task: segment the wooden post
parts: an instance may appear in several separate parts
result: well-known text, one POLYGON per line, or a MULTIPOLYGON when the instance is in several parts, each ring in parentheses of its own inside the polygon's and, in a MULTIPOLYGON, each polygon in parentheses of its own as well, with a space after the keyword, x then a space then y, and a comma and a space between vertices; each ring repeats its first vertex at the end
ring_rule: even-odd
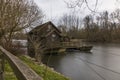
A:
POLYGON ((4 55, 2 53, 0 56, 0 80, 4 80, 4 72, 5 62, 4 55))

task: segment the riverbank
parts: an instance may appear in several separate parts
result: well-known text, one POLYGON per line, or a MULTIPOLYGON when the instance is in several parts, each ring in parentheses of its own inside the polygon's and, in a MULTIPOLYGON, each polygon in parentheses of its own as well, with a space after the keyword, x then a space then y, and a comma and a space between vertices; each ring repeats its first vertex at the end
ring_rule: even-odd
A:
MULTIPOLYGON (((31 60, 29 57, 24 56, 20 56, 20 59, 26 64, 30 67, 39 75, 44 79, 42 80, 68 80, 70 79, 66 77, 61 74, 60 74, 56 72, 52 69, 47 67, 47 69, 45 65, 40 65, 31 60)), ((8 63, 6 61, 5 68, 5 80, 17 80, 17 79, 12 70, 8 63)))

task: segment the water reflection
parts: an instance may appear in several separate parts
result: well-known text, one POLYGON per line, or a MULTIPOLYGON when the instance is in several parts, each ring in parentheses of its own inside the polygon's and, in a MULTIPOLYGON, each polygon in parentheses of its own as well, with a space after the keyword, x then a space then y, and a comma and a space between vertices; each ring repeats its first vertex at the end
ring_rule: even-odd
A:
MULTIPOLYGON (((57 55, 51 56, 48 66, 52 67, 57 71, 69 77, 73 80, 120 80, 120 45, 118 44, 91 44, 94 45, 94 48, 92 49, 92 53, 76 52, 69 52, 65 55, 57 55)), ((45 63, 47 62, 48 56, 46 56, 43 61, 45 63)))

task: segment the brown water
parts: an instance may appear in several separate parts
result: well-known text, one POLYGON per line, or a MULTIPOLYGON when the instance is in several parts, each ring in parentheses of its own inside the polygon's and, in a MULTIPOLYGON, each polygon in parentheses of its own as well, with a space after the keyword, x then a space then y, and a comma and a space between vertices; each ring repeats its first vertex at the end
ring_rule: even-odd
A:
MULTIPOLYGON (((50 60, 48 66, 52 67, 57 71, 70 78, 72 79, 70 80, 120 80, 120 44, 91 44, 94 46, 91 52, 93 53, 77 52, 68 52, 67 54, 63 55, 55 55, 50 57, 50 60)), ((49 56, 46 56, 43 61, 45 63, 46 63, 49 56)))

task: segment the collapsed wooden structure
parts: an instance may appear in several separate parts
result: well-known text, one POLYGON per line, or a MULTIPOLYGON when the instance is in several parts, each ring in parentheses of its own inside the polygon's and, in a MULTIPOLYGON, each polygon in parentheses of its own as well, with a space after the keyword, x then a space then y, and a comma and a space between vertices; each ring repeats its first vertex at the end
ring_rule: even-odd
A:
POLYGON ((43 24, 39 26, 38 26, 31 30, 28 34, 28 53, 32 58, 35 54, 34 49, 34 44, 32 43, 36 42, 38 44, 40 43, 39 47, 40 45, 40 49, 41 47, 44 51, 44 53, 61 53, 66 51, 66 49, 77 49, 81 48, 82 45, 80 43, 82 42, 73 42, 69 40, 71 39, 67 36, 62 34, 62 33, 52 22, 48 22, 43 24))

